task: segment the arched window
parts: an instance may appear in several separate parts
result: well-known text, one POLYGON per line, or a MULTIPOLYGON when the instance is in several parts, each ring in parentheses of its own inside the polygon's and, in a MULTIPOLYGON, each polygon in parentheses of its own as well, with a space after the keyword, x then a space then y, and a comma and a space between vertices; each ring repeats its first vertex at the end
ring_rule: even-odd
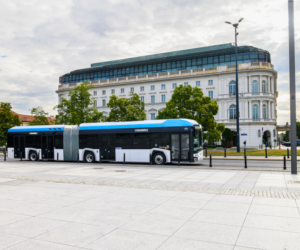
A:
POLYGON ((267 92, 267 86, 266 81, 262 81, 262 92, 265 93, 267 92))
POLYGON ((236 105, 232 104, 229 108, 229 119, 236 119, 236 105))
POLYGON ((255 79, 252 83, 252 93, 258 93, 258 83, 255 79))
POLYGON ((258 106, 259 105, 255 104, 252 106, 252 118, 254 119, 258 119, 259 115, 258 117, 258 106))
POLYGON ((265 103, 262 108, 263 114, 263 118, 266 119, 267 119, 267 109, 265 103))
POLYGON ((229 94, 231 95, 235 95, 236 93, 236 82, 235 81, 231 81, 229 84, 229 94))

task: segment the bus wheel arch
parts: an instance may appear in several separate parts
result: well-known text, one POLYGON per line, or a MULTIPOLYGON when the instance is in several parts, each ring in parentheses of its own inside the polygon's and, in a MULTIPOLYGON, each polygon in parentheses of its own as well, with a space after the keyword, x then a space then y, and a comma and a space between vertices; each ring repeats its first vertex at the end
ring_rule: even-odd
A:
POLYGON ((29 157, 28 157, 30 161, 37 161, 38 159, 37 152, 33 150, 30 150, 29 153, 29 157))
POLYGON ((94 152, 90 151, 85 151, 84 154, 84 162, 89 163, 94 163, 95 161, 95 156, 94 152))
POLYGON ((154 153, 153 151, 153 156, 152 160, 155 165, 164 165, 166 162, 166 157, 164 153, 165 152, 156 151, 154 153))

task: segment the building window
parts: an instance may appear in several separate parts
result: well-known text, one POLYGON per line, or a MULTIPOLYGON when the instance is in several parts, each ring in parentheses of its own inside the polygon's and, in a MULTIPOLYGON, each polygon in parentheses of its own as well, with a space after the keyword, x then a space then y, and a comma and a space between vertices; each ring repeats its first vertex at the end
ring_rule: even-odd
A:
POLYGON ((124 88, 121 88, 121 93, 124 93, 124 88))
POLYGON ((258 93, 258 83, 255 79, 252 83, 252 93, 258 93))
POLYGON ((161 99, 163 103, 166 102, 165 95, 163 95, 162 94, 161 99))
POLYGON ((184 82, 184 86, 188 86, 188 82, 184 82))
POLYGON ((151 90, 155 90, 155 85, 151 85, 151 90))
POLYGON ((112 89, 111 92, 113 95, 115 93, 115 89, 112 89))
POLYGON ((106 106, 106 100, 102 100, 102 106, 106 106))
POLYGON ((144 86, 142 86, 141 88, 140 86, 140 91, 143 92, 144 92, 144 86))
POLYGON ((229 94, 231 95, 235 95, 236 93, 236 82, 235 81, 231 81, 229 84, 229 94))
POLYGON ((161 87, 162 90, 166 89, 165 88, 165 84, 162 84, 161 87))
POLYGON ((102 95, 105 95, 106 94, 106 90, 103 90, 102 93, 102 95))
POLYGON ((97 95, 97 91, 94 91, 93 94, 95 97, 97 95))
POLYGON ((177 86, 177 83, 173 83, 172 86, 174 90, 177 86))
POLYGON ((267 92, 267 88, 266 81, 263 81, 262 84, 262 92, 265 93, 267 92))
POLYGON ((97 107, 97 101, 94 101, 94 107, 97 107))
POLYGON ((151 120, 155 120, 155 113, 151 113, 151 120))
POLYGON ((208 93, 210 98, 213 99, 213 91, 209 91, 208 93))
POLYGON ((198 86, 200 86, 200 81, 196 81, 196 86, 200 87, 198 86))
POLYGON ((265 103, 262 108, 263 114, 263 118, 266 119, 267 119, 267 109, 265 103))
POLYGON ((130 90, 132 92, 134 92, 134 87, 131 87, 130 90))
POLYGON ((144 96, 141 96, 140 100, 142 101, 140 102, 144 102, 144 96))
POLYGON ((213 85, 213 80, 209 80, 208 83, 208 85, 213 85))
POLYGON ((151 103, 155 103, 155 96, 151 96, 151 103))
POLYGON ((236 105, 232 104, 229 108, 229 119, 236 119, 236 105))
POLYGON ((254 119, 258 119, 259 115, 258 117, 258 106, 259 105, 255 104, 252 106, 252 118, 254 119))

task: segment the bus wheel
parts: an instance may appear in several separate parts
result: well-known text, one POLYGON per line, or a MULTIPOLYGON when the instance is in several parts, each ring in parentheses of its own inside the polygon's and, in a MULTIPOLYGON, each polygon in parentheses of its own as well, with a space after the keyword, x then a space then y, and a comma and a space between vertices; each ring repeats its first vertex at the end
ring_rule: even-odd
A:
POLYGON ((153 158, 153 161, 155 165, 164 165, 165 163, 165 157, 163 153, 156 153, 153 158))
POLYGON ((30 151, 29 158, 30 161, 37 161, 38 160, 37 153, 34 151, 30 151))
POLYGON ((92 152, 89 152, 85 153, 85 162, 88 163, 93 163, 95 160, 94 154, 92 152))

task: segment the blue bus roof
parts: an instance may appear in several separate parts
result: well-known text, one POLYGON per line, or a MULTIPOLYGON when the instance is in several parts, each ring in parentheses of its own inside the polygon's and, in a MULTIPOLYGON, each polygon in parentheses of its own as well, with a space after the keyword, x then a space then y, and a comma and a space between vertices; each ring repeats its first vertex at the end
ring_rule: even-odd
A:
POLYGON ((65 126, 66 125, 40 125, 38 126, 17 126, 9 129, 8 132, 37 132, 54 131, 63 131, 65 126))
POLYGON ((190 127, 195 125, 199 125, 196 121, 187 119, 170 119, 166 120, 148 120, 144 121, 122 122, 115 122, 93 123, 85 123, 80 125, 79 130, 88 130, 107 129, 118 129, 139 128, 144 128, 175 127, 190 127))

